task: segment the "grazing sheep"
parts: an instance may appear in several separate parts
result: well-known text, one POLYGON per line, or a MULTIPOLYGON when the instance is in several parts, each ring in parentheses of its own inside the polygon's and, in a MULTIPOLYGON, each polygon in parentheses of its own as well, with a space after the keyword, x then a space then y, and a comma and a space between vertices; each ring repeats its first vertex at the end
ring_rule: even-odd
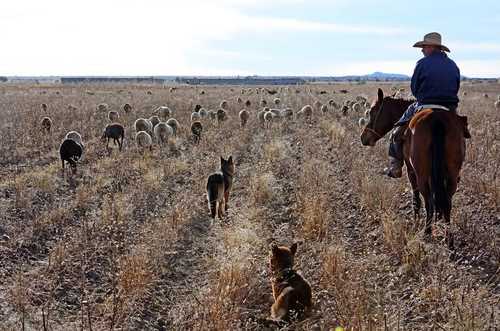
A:
POLYGON ((274 100, 274 104, 277 106, 279 106, 281 102, 282 101, 278 98, 275 98, 274 100))
POLYGON ((191 122, 193 122, 200 121, 201 117, 199 113, 197 112, 193 112, 191 115, 191 122))
POLYGON ((362 110, 362 105, 358 102, 357 102, 353 104, 352 107, 353 111, 357 112, 361 112, 362 110))
POLYGON ((167 120, 166 119, 171 117, 172 116, 172 112, 170 108, 166 106, 160 106, 153 112, 156 114, 163 120, 167 120))
POLYGON ((169 93, 173 93, 177 88, 173 87, 172 86, 169 90, 169 93))
POLYGON ((208 110, 208 116, 210 119, 211 120, 216 120, 217 118, 217 113, 213 110, 208 110))
POLYGON ((148 132, 144 131, 140 131, 136 133, 135 137, 136 147, 143 150, 148 147, 151 152, 152 150, 152 139, 148 132))
POLYGON ((42 102, 41 107, 42 111, 47 112, 48 107, 47 104, 43 103, 42 102))
POLYGON ((303 116, 307 121, 311 120, 313 112, 313 108, 309 105, 305 105, 297 114, 298 118, 302 118, 303 116), (299 114, 300 112, 300 116, 299 114))
POLYGON ((293 118, 293 110, 291 108, 287 108, 282 110, 280 115, 282 119, 283 118, 287 120, 292 120, 293 118))
POLYGON ((137 133, 141 131, 152 132, 153 128, 152 124, 148 119, 140 118, 134 122, 134 126, 135 130, 137 133))
POLYGON ((260 106, 263 107, 267 106, 267 101, 263 99, 261 99, 260 102, 260 106))
POLYGON ((264 113, 264 120, 267 125, 268 128, 272 126, 272 123, 276 115, 273 112, 269 111, 264 113))
POLYGON ((154 135, 157 142, 157 143, 161 146, 168 142, 169 137, 173 136, 173 130, 171 126, 170 126, 165 122, 159 122, 154 128, 154 135))
POLYGON ((237 102, 238 104, 242 104, 243 102, 244 101, 240 98, 242 97, 237 97, 237 102))
POLYGON ((270 109, 269 111, 273 113, 275 117, 278 116, 280 116, 281 112, 281 110, 279 109, 270 109))
POLYGON ((126 103, 125 103, 123 107, 124 112, 127 113, 131 112, 132 110, 132 106, 130 104, 126 103))
POLYGON ((328 111, 328 106, 326 105, 322 105, 321 108, 321 112, 325 115, 327 114, 329 110, 328 111))
POLYGON ((245 109, 244 109, 239 112, 240 125, 242 128, 246 126, 247 123, 250 116, 249 112, 245 109))
POLYGON ((366 125, 367 121, 367 119, 363 117, 361 117, 358 122, 358 124, 360 127, 364 127, 366 125))
POLYGON ((102 103, 97 106, 97 110, 101 112, 105 112, 108 111, 109 107, 108 104, 104 103, 102 103))
POLYGON ((205 95, 206 92, 203 90, 201 90, 200 93, 200 95, 205 95))
POLYGON ((365 97, 361 96, 357 96, 355 99, 357 102, 362 103, 366 102, 367 100, 365 97))
POLYGON ((203 128, 201 122, 197 121, 196 121, 191 124, 191 130, 193 137, 195 143, 199 143, 200 139, 201 141, 201 136, 203 128))
POLYGON ((224 109, 218 109, 217 112, 217 119, 218 123, 225 121, 227 117, 226 112, 224 109))
POLYGON ((222 100, 224 101, 221 101, 220 106, 221 109, 226 110, 228 109, 228 102, 226 100, 222 100))
POLYGON ((316 100, 313 105, 315 110, 319 111, 322 105, 322 103, 318 100, 316 100))
POLYGON ((250 100, 246 100, 245 105, 246 107, 250 107, 251 105, 251 101, 250 100))
POLYGON ((42 117, 41 124, 42 130, 46 132, 44 133, 49 133, 51 132, 52 124, 52 120, 48 117, 44 117, 43 119, 42 117))
POLYGON ((109 140, 112 139, 115 146, 118 142, 119 150, 122 151, 123 142, 125 131, 124 127, 120 124, 116 123, 114 123, 106 126, 106 127, 101 138, 102 140, 106 140, 106 148, 109 149, 109 140))
POLYGON ((71 104, 69 105, 68 106, 68 110, 72 112, 76 111, 78 108, 75 106, 71 104))
POLYGON ((147 91, 147 95, 152 95, 153 93, 151 91, 147 91))
POLYGON ((464 90, 462 94, 464 97, 467 96, 467 92, 465 91, 464 90))
POLYGON ((365 118, 369 118, 370 108, 366 109, 364 114, 365 118))
POLYGON ((84 144, 83 144, 81 135, 76 131, 71 131, 67 133, 64 139, 70 139, 75 141, 76 142, 84 148, 84 144))
POLYGON ((201 108, 202 110, 202 106, 200 104, 196 104, 194 108, 194 112, 198 112, 201 108))
POLYGON ((110 122, 117 122, 119 118, 119 113, 116 111, 109 111, 108 114, 108 118, 110 122))
POLYGON ((152 125, 152 129, 154 129, 154 128, 160 121, 159 117, 155 115, 149 118, 149 120, 152 125))
POLYGON ((207 117, 208 115, 207 110, 203 108, 201 108, 198 113, 201 117, 203 119, 207 117))
POLYGON ((257 114, 258 121, 260 126, 263 127, 264 127, 265 123, 265 118, 264 120, 265 113, 268 111, 264 110, 260 110, 257 114))
POLYGON ((494 103, 496 104, 494 104, 496 109, 499 110, 500 110, 500 100, 499 100, 494 103))
POLYGON ((484 99, 485 98, 489 98, 489 95, 485 93, 486 94, 483 94, 484 99))
POLYGON ((60 146, 59 150, 60 156, 62 163, 62 169, 64 172, 65 166, 65 162, 69 163, 72 169, 73 174, 76 173, 76 162, 81 158, 83 151, 82 145, 72 139, 64 139, 60 146))
POLYGON ((346 116, 349 110, 349 106, 345 105, 342 107, 342 115, 345 116, 346 116))
POLYGON ((180 126, 178 121, 174 118, 170 118, 166 123, 171 127, 173 131, 173 135, 176 136, 177 134, 177 132, 180 126))

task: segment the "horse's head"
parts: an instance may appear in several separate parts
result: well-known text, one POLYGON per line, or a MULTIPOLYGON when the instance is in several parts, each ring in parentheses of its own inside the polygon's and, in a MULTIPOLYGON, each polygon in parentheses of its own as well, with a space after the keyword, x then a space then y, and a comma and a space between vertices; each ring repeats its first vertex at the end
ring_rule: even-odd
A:
POLYGON ((369 119, 361 135, 361 141, 364 146, 375 146, 376 142, 392 129, 394 124, 406 109, 407 105, 405 105, 407 101, 403 104, 402 100, 399 101, 391 97, 385 97, 383 92, 379 87, 377 98, 372 104, 371 108, 369 111, 369 119))

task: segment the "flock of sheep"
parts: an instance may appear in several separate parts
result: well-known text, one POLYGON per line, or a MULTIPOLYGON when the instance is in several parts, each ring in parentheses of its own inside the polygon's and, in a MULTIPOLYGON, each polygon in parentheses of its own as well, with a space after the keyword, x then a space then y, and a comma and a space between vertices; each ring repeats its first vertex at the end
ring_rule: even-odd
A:
MULTIPOLYGON (((272 102, 274 108, 269 107, 268 102, 262 98, 259 103, 261 110, 256 111, 256 118, 258 125, 262 128, 271 128, 275 122, 285 124, 296 120, 310 123, 315 113, 325 115, 332 112, 336 112, 345 116, 351 111, 360 115, 358 126, 365 126, 368 121, 367 117, 371 106, 365 97, 357 96, 353 99, 338 103, 332 99, 325 104, 317 100, 311 105, 306 105, 296 112, 290 107, 281 107, 282 103, 280 98, 276 97, 272 102)), ((147 149, 152 150, 155 141, 162 148, 172 137, 176 137, 180 126, 179 122, 174 117, 174 111, 167 106, 160 106, 153 110, 151 118, 137 118, 132 126, 135 131, 135 143, 138 149, 143 151, 147 149)), ((229 104, 228 100, 222 100, 217 110, 208 110, 199 104, 195 105, 190 117, 191 121, 190 129, 194 143, 199 143, 203 130, 203 123, 210 121, 220 125, 229 118, 229 104)), ((104 130, 101 139, 106 142, 106 148, 108 149, 110 140, 122 150, 125 133, 125 127, 119 123, 120 115, 119 111, 109 110, 107 103, 102 103, 97 106, 97 111, 107 113, 109 123, 104 130)), ((85 149, 81 135, 75 131, 70 131, 66 135, 59 149, 63 170, 66 161, 76 171, 76 163, 82 156, 85 149)), ((253 112, 250 108, 252 104, 250 100, 243 101, 241 97, 237 97, 236 103, 244 107, 238 114, 241 129, 247 126, 253 112)), ((50 133, 52 125, 51 117, 43 117, 40 124, 41 128, 44 132, 50 133)), ((403 98, 407 97, 404 89, 399 89, 394 92, 394 97, 403 98)), ((132 106, 127 103, 122 108, 126 115, 132 111, 132 106)), ((500 110, 500 97, 499 95, 494 107, 500 110)), ((42 104, 41 108, 45 113, 48 108, 47 104, 42 104)), ((70 110, 77 107, 69 105, 70 110)), ((482 96, 488 98, 486 94, 482 96)))
MULTIPOLYGON (((314 113, 322 114, 324 115, 334 111, 341 111, 344 116, 350 109, 358 113, 368 112, 370 105, 364 97, 359 96, 354 100, 346 100, 343 104, 339 104, 332 99, 326 104, 317 101, 310 105, 306 105, 296 112, 290 108, 279 108, 282 101, 278 98, 274 98, 273 103, 276 108, 270 108, 264 98, 258 104, 263 108, 255 113, 258 125, 263 128, 270 128, 275 123, 289 123, 295 119, 307 122, 311 121, 314 113)), ((167 106, 160 106, 153 110, 151 118, 137 118, 132 126, 135 131, 135 145, 140 150, 152 150, 155 141, 162 148, 170 139, 176 137, 180 126, 179 122, 174 117, 174 111, 167 106)), ((208 110, 197 103, 191 114, 191 124, 190 129, 194 143, 199 143, 203 130, 203 123, 210 121, 220 126, 229 116, 229 104, 228 100, 222 100, 217 110, 208 110)), ((81 136, 77 131, 71 131, 66 134, 59 148, 63 171, 65 166, 65 162, 69 164, 75 173, 78 160, 84 155, 85 146, 81 136)), ((107 117, 110 123, 105 127, 101 139, 106 142, 106 148, 109 149, 110 139, 122 151, 125 134, 125 127, 119 123, 120 113, 114 110, 109 110, 109 106, 105 102, 97 105, 97 110, 101 113, 107 113, 107 117)), ((238 115, 241 128, 247 127, 252 111, 249 109, 252 103, 248 99, 244 104, 245 108, 240 111, 238 115)), ((46 133, 50 133, 53 126, 51 117, 43 117, 40 123, 41 129, 46 133)), ((132 111, 132 106, 127 103, 122 108, 126 115, 132 111)), ((42 104, 41 108, 46 113, 48 108, 47 104, 42 104)), ((236 101, 239 105, 244 103, 239 96, 236 101)), ((68 109, 72 109, 75 107, 69 104, 68 109)))

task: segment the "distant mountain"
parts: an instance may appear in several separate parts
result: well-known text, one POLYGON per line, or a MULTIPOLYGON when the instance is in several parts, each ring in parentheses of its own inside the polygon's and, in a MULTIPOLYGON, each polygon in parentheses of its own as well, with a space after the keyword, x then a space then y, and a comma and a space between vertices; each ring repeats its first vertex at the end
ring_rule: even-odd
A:
POLYGON ((406 75, 402 74, 387 73, 379 72, 374 72, 374 73, 362 76, 363 77, 365 77, 369 79, 391 80, 410 80, 410 77, 406 75))

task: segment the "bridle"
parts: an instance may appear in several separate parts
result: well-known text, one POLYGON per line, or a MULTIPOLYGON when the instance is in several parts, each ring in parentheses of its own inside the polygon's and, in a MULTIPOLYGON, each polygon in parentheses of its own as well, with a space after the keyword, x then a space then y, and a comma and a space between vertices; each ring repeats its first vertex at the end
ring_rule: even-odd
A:
MULTIPOLYGON (((372 126, 375 127, 375 123, 376 124, 380 114, 382 110, 383 104, 384 99, 383 99, 378 110, 373 123, 372 126)), ((383 137, 383 136, 373 129, 368 127, 368 124, 364 129, 376 135, 378 140, 379 139, 383 137)))

